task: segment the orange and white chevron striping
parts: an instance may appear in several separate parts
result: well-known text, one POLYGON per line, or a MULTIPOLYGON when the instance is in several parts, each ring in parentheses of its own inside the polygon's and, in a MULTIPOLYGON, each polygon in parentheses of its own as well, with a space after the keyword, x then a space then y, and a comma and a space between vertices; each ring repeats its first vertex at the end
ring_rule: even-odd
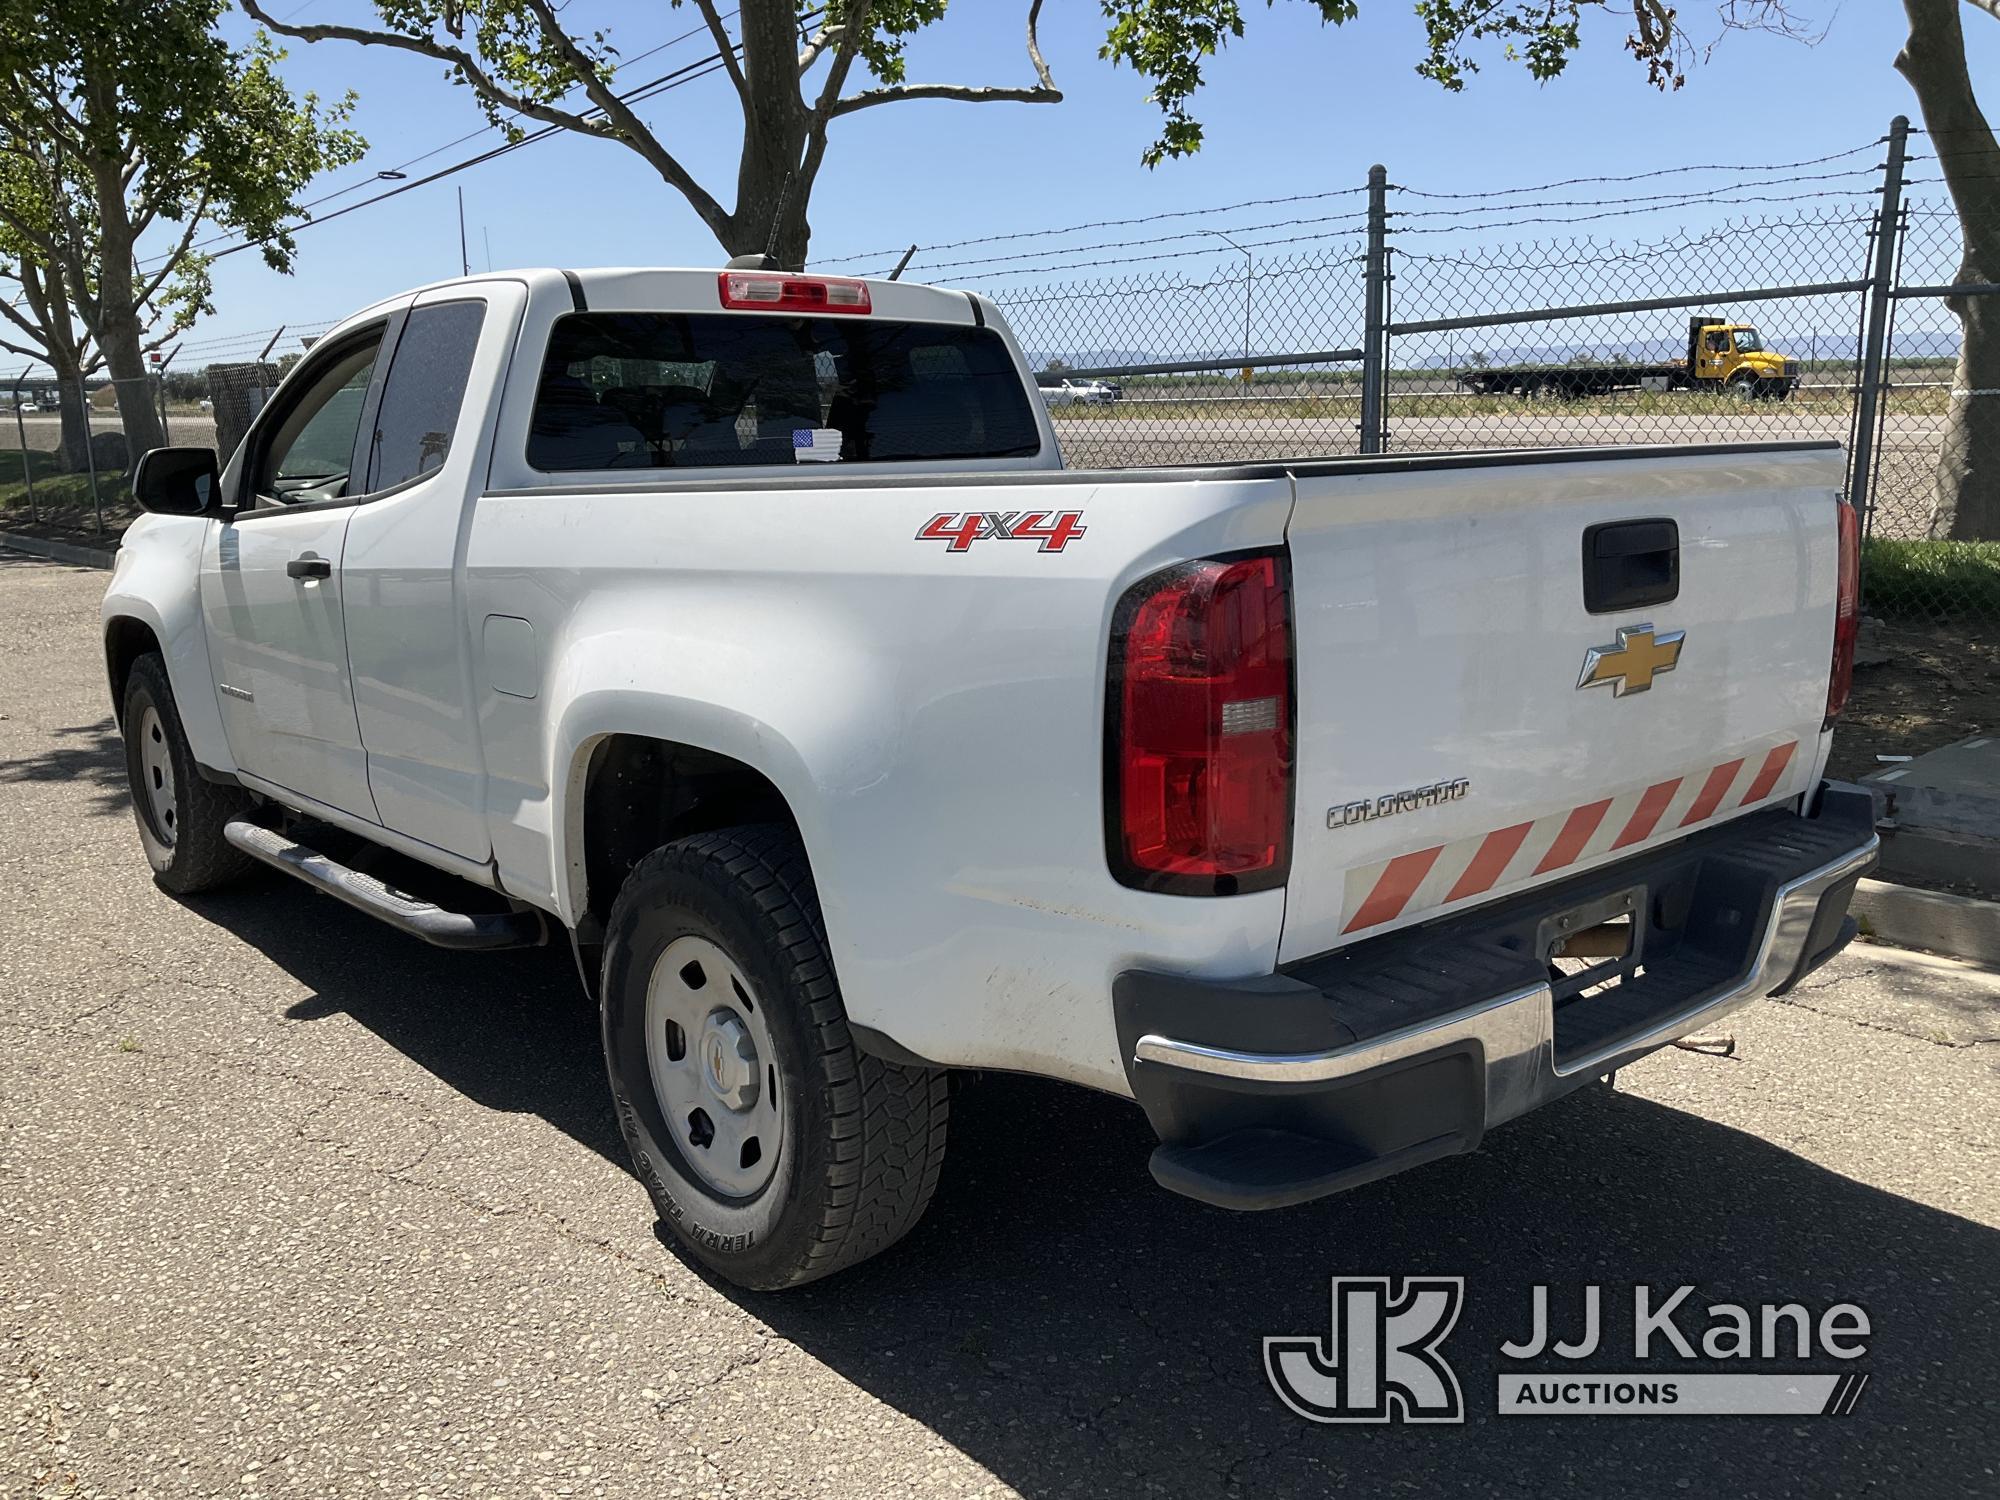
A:
POLYGON ((1786 785, 1800 747, 1797 740, 1764 749, 1507 827, 1352 869, 1345 877, 1344 909, 1351 914, 1342 931, 1352 933, 1491 893, 1708 822, 1773 798, 1786 785))

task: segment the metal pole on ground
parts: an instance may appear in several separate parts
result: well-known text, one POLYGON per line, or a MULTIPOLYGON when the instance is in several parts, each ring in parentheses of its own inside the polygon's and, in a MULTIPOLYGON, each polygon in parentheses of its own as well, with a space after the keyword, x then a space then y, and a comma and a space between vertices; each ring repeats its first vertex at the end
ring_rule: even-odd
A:
POLYGON ((1850 462, 1849 496, 1872 534, 1873 500, 1871 478, 1873 453, 1884 373, 1888 321, 1892 305, 1892 277, 1895 264, 1909 123, 1907 116, 1898 115, 1891 123, 1880 205, 1873 231, 1872 264, 1866 302, 1865 329, 1850 462))
POLYGON ((1252 345, 1252 292, 1254 277, 1254 257, 1251 251, 1220 230, 1205 229, 1201 232, 1217 238, 1244 255, 1246 260, 1246 269, 1243 353, 1246 360, 1250 357, 1252 345))
POLYGON ((21 411, 20 385, 34 366, 29 365, 16 378, 11 392, 17 423, 17 432, 20 439, 23 474, 32 520, 39 524, 38 504, 35 498, 24 417, 21 411))
POLYGON ((172 438, 169 423, 166 373, 179 351, 180 343, 176 343, 159 364, 155 372, 159 380, 159 409, 162 434, 167 445, 172 447, 172 438))
POLYGON ((90 407, 88 391, 83 376, 79 373, 77 380, 77 388, 82 407, 85 441, 85 450, 93 508, 95 531, 101 535, 104 529, 98 478, 94 456, 94 447, 90 425, 90 407))
POLYGON ((1365 270, 1365 313, 1359 443, 1359 452, 1369 454, 1383 452, 1386 325, 1387 254, 1386 247, 1386 168, 1378 163, 1370 168, 1368 180, 1367 239, 1365 270))

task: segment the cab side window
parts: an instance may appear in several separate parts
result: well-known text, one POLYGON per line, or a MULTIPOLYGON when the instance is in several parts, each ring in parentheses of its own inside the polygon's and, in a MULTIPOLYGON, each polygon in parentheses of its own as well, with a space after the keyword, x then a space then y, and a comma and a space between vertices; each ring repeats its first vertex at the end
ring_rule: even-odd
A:
POLYGON ((263 442, 252 478, 252 489, 259 506, 290 505, 345 497, 349 492, 362 413, 379 349, 380 330, 330 356, 288 402, 263 442))
POLYGON ((459 417, 486 306, 476 299, 421 305, 410 312, 394 350, 376 420, 367 490, 370 494, 399 485, 438 469, 445 461, 459 417))

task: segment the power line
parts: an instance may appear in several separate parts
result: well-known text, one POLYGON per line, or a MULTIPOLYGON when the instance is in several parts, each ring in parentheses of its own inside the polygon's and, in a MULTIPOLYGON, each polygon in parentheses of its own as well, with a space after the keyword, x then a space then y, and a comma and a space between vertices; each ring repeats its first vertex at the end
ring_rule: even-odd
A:
MULTIPOLYGON (((568 130, 566 125, 550 124, 482 153, 322 215, 284 226, 280 233, 291 233, 317 226, 476 167, 568 130)), ((623 103, 639 103, 722 70, 724 65, 720 52, 706 59, 684 66, 620 97, 623 103)), ((214 252, 210 259, 217 259, 268 243, 275 235, 243 240, 214 252)), ((587 119, 602 111, 592 110, 583 117, 587 119)))
MULTIPOLYGON (((391 167, 379 170, 369 177, 298 205, 301 212, 361 190, 380 180, 389 179, 444 152, 503 127, 498 121, 489 123, 391 167)), ((620 62, 620 66, 628 68, 707 31, 706 23, 666 39, 657 45, 620 62)), ((726 22, 737 13, 733 8, 721 18, 726 22)), ((578 83, 558 98, 566 98, 578 88, 578 83)), ((508 123, 519 120, 521 116, 517 113, 508 117, 508 123)))
MULTIPOLYGON (((309 217, 283 227, 278 233, 294 233, 376 204, 491 161, 568 129, 565 125, 549 124, 480 154, 317 217, 309 217)), ((720 50, 616 96, 623 104, 641 103, 722 70, 727 65, 720 50)), ((276 235, 241 240, 213 253, 213 260, 267 243, 276 235)), ((415 159, 422 160, 483 133, 481 129, 415 159)), ((697 33, 691 30, 638 56, 649 56, 697 33)), ((227 232, 191 247, 197 251, 231 238, 227 232)), ((603 113, 595 107, 582 113, 581 118, 588 121, 603 113)), ((164 256, 147 263, 155 267, 165 260, 164 256)), ((808 12, 802 19, 808 21, 820 12, 808 12)), ((351 188, 326 198, 344 195, 351 188)), ((741 50, 738 42, 731 50, 741 50)))

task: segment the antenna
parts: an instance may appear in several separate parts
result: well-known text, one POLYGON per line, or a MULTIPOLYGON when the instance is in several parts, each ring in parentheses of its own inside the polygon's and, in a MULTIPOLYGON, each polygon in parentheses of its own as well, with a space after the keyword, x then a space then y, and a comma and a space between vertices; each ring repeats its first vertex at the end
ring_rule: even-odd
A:
POLYGON ((898 281, 919 248, 917 244, 913 243, 900 259, 887 278, 890 281, 898 281))
POLYGON ((789 171, 782 185, 768 236, 764 254, 767 261, 775 261, 775 254, 778 237, 782 226, 784 213, 788 202, 790 190, 797 170, 796 166, 789 171))
POLYGON ((463 189, 460 185, 457 189, 458 222, 461 253, 462 275, 469 276, 470 272, 466 235, 464 211, 463 189))

